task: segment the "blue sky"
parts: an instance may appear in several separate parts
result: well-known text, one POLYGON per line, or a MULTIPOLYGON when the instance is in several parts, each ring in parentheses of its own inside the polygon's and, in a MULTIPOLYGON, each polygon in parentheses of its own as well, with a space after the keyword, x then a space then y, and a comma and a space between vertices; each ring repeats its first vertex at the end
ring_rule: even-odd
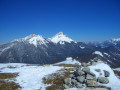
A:
POLYGON ((17 38, 21 38, 27 36, 31 34, 39 34, 44 36, 45 37, 51 37, 57 33, 62 32, 72 38, 73 40, 78 41, 101 41, 113 38, 120 38, 120 0, 0 0, 0 43, 5 43, 17 38))

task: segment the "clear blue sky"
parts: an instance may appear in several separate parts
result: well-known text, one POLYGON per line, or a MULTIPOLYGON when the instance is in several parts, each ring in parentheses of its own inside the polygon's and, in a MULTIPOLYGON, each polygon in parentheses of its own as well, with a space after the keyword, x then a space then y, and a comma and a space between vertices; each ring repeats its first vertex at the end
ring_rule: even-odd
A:
POLYGON ((30 34, 39 34, 44 36, 45 37, 51 37, 57 33, 59 32, 63 32, 74 40, 77 41, 99 41, 114 38, 120 38, 120 0, 0 0, 0 43, 5 43, 17 38, 21 38, 29 35, 30 34))

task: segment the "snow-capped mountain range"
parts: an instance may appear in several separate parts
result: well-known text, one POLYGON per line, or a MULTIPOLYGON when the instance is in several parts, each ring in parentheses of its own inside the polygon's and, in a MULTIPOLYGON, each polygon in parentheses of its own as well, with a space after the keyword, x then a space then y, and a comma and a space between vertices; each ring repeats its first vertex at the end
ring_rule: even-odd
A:
POLYGON ((73 40, 61 32, 50 38, 44 38, 43 36, 39 35, 32 34, 24 38, 14 40, 8 43, 1 45, 0 46, 0 63, 6 63, 10 62, 15 63, 24 63, 47 64, 57 62, 63 60, 67 57, 71 57, 76 58, 81 62, 88 61, 96 57, 102 58, 103 60, 113 66, 120 66, 120 60, 119 62, 120 57, 120 53, 119 46, 120 48, 120 43, 119 39, 115 39, 96 44, 92 43, 90 44, 86 44, 82 42, 77 42, 73 40), (92 54, 96 51, 97 51, 101 53, 101 55, 99 54, 100 55, 92 54), (115 42, 117 44, 114 44, 115 42), (114 43, 113 42, 114 40, 114 43))
POLYGON ((120 40, 120 38, 115 38, 113 39, 112 40, 112 41, 117 42, 119 42, 120 40))
POLYGON ((87 43, 87 45, 99 47, 104 47, 102 48, 110 46, 114 46, 119 49, 120 49, 120 38, 116 38, 116 39, 107 40, 102 42, 91 42, 87 43))
POLYGON ((65 44, 65 42, 70 43, 72 42, 77 43, 70 38, 63 34, 63 32, 60 32, 51 38, 44 38, 43 36, 39 35, 32 34, 24 38, 20 39, 13 40, 12 42, 16 41, 21 42, 27 42, 31 44, 32 44, 37 47, 37 45, 47 45, 45 44, 51 42, 56 44, 60 43, 58 44, 65 44))
POLYGON ((60 60, 64 60, 66 57, 70 57, 70 56, 74 57, 81 56, 91 51, 91 50, 88 46, 81 42, 77 43, 65 35, 61 32, 50 38, 45 38, 40 35, 37 35, 33 34, 28 36, 24 38, 14 40, 6 44, 0 45, 0 62, 12 62, 34 63, 44 64, 56 62, 60 60))

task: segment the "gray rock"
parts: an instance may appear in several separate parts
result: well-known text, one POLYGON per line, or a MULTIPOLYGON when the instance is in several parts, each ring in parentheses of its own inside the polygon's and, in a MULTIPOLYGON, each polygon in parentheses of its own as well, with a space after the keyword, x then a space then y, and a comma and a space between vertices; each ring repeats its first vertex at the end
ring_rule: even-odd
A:
POLYGON ((71 78, 76 80, 77 77, 74 76, 74 77, 71 78))
POLYGON ((96 80, 96 76, 90 75, 92 74, 87 74, 86 77, 86 79, 91 80, 96 80))
POLYGON ((64 88, 67 89, 69 89, 69 86, 65 84, 64 83, 64 88))
POLYGON ((77 88, 83 88, 83 85, 82 84, 77 82, 76 85, 77 88))
POLYGON ((88 61, 87 66, 90 66, 91 64, 91 62, 89 62, 88 61))
POLYGON ((110 75, 110 73, 108 71, 104 70, 104 73, 105 77, 109 77, 110 75))
POLYGON ((97 81, 93 80, 87 80, 87 86, 92 87, 90 86, 94 87, 98 86, 98 85, 97 81))
POLYGON ((108 84, 109 82, 108 78, 104 77, 98 77, 98 82, 104 84, 108 84))
POLYGON ((80 76, 85 74, 86 73, 80 70, 78 70, 74 72, 75 77, 76 76, 80 76))
POLYGON ((81 66, 80 66, 75 69, 77 70, 81 70, 81 66))
POLYGON ((104 87, 88 87, 84 89, 79 89, 82 90, 112 90, 104 87))
POLYGON ((74 87, 76 85, 77 81, 78 80, 72 79, 71 78, 71 83, 74 87))
POLYGON ((86 67, 90 65, 87 63, 84 63, 80 64, 84 67, 86 67))
POLYGON ((83 76, 79 76, 78 75, 77 80, 79 83, 83 83, 85 81, 85 77, 83 76))
POLYGON ((85 63, 81 63, 81 67, 82 65, 84 68, 85 63))
POLYGON ((48 79, 52 79, 50 80, 54 79, 54 76, 53 75, 49 75, 47 78, 48 79))
POLYGON ((69 77, 71 78, 74 77, 73 73, 72 75, 71 73, 69 77))
POLYGON ((68 78, 64 79, 64 84, 69 85, 71 81, 71 78, 68 78))
POLYGON ((87 73, 95 77, 96 75, 92 72, 87 73))
POLYGON ((99 69, 95 69, 96 72, 101 72, 101 70, 99 69))
POLYGON ((99 75, 102 75, 102 73, 99 73, 99 75))
POLYGON ((96 65, 97 63, 93 61, 92 63, 91 61, 91 65, 96 65))
POLYGON ((90 73, 90 68, 89 67, 85 67, 81 70, 87 73, 90 73))

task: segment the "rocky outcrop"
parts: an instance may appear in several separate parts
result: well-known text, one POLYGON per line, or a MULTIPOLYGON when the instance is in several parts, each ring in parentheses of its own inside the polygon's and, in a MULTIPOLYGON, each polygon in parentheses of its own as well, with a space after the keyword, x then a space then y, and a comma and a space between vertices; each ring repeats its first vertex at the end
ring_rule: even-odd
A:
MULTIPOLYGON (((66 85, 64 85, 66 89, 71 88, 80 88, 82 89, 84 87, 88 88, 91 87, 95 88, 95 90, 110 90, 106 88, 108 87, 104 87, 104 89, 102 88, 103 89, 98 89, 96 88, 101 88, 102 84, 108 84, 109 82, 108 78, 106 78, 110 76, 110 73, 108 71, 104 70, 104 77, 96 77, 95 73, 91 72, 90 68, 89 67, 89 66, 98 64, 99 62, 100 64, 100 60, 94 60, 96 61, 92 60, 90 62, 82 64, 80 67, 76 68, 75 69, 74 73, 70 75, 70 77, 64 80, 64 84, 66 85)), ((101 72, 101 71, 100 69, 96 69, 96 72, 101 72)), ((89 90, 91 89, 87 89, 85 90, 89 90)))

